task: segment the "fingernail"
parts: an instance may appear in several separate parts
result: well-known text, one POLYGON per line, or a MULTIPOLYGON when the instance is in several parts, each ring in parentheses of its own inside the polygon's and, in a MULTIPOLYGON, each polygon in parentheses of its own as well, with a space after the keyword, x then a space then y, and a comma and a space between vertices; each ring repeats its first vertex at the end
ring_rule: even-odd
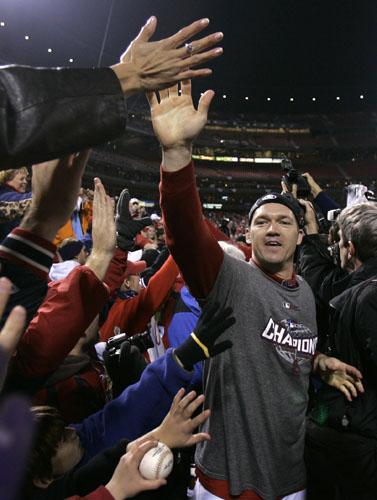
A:
POLYGON ((224 35, 223 34, 222 32, 219 32, 215 34, 215 38, 218 39, 222 39, 224 35))
POLYGON ((148 20, 146 24, 149 24, 154 20, 154 16, 151 16, 148 20))
POLYGON ((216 50, 215 48, 215 53, 218 54, 224 53, 223 52, 223 48, 217 48, 216 50))
POLYGON ((200 21, 202 25, 208 25, 210 21, 208 18, 205 18, 200 21))

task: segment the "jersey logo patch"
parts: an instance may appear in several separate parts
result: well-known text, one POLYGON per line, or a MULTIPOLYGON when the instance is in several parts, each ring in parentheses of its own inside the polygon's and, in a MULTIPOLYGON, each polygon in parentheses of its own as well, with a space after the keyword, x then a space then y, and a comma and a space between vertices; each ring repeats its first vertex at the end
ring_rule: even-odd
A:
POLYGON ((286 309, 291 310, 299 310, 299 308, 295 305, 289 302, 284 301, 283 303, 283 307, 286 309))
POLYGON ((315 353, 318 337, 306 326, 289 319, 284 319, 276 323, 271 317, 261 335, 263 340, 273 344, 278 354, 292 365, 293 372, 297 374, 300 373, 300 365, 306 361, 311 359, 315 353))

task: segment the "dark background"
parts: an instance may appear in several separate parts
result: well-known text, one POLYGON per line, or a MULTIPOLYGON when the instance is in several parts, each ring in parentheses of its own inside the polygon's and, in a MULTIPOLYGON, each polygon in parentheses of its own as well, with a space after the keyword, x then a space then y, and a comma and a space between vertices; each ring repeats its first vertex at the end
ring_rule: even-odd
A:
POLYGON ((78 67, 108 65, 117 62, 121 54, 150 15, 156 15, 159 21, 155 39, 167 36, 186 24, 201 17, 210 17, 211 23, 207 32, 220 30, 224 32, 224 56, 211 64, 215 76, 195 83, 196 92, 212 87, 217 93, 215 108, 231 111, 262 112, 318 112, 372 110, 376 108, 377 14, 376 2, 343 0, 144 0, 0 0, 0 21, 5 21, 5 26, 0 28, 0 64, 26 64, 40 66, 69 66, 78 67), (288 101, 291 96, 296 100, 292 103, 288 101), (31 40, 25 40, 24 35, 29 35, 31 40), (46 51, 52 47, 52 54, 46 51), (108 20, 109 28, 105 37, 108 20))

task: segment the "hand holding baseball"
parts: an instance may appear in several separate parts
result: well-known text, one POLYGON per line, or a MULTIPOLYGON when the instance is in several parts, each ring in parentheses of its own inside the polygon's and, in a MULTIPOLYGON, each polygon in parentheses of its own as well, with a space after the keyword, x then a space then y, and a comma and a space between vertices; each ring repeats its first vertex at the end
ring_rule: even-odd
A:
POLYGON ((170 448, 190 447, 204 440, 210 440, 209 433, 201 433, 193 434, 194 430, 208 419, 211 410, 205 410, 195 417, 191 418, 193 414, 204 401, 204 395, 196 396, 195 390, 184 396, 186 390, 180 389, 174 398, 172 405, 169 412, 159 427, 153 433, 154 437, 165 444, 170 448))
POLYGON ((166 479, 158 479, 150 480, 143 478, 139 470, 139 466, 142 459, 146 453, 157 445, 156 441, 147 440, 141 443, 136 443, 126 454, 122 456, 115 470, 113 475, 106 488, 116 500, 122 500, 125 498, 131 498, 143 491, 157 489, 166 484, 166 479))

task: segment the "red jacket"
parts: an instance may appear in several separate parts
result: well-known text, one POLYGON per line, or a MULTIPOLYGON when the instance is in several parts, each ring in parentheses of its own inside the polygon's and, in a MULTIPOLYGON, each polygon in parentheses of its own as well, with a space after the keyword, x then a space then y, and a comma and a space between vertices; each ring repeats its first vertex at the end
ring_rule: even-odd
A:
POLYGON ((87 266, 80 266, 75 269, 64 279, 50 283, 47 295, 27 329, 19 344, 11 365, 10 382, 13 387, 25 389, 33 394, 33 404, 51 404, 59 408, 66 422, 78 422, 90 414, 100 409, 106 403, 107 387, 103 368, 96 358, 95 353, 88 357, 88 363, 76 372, 50 385, 45 385, 46 380, 59 368, 90 324, 106 303, 110 294, 120 286, 127 262, 127 253, 117 249, 104 279, 105 286, 87 266))
POLYGON ((171 256, 169 257, 161 268, 149 281, 148 286, 137 295, 127 299, 117 298, 109 313, 107 319, 101 328, 100 333, 101 340, 105 341, 114 335, 114 328, 119 327, 122 332, 126 332, 130 336, 145 331, 150 320, 153 315, 160 307, 167 297, 171 288, 172 288, 179 273, 177 266, 171 256))

